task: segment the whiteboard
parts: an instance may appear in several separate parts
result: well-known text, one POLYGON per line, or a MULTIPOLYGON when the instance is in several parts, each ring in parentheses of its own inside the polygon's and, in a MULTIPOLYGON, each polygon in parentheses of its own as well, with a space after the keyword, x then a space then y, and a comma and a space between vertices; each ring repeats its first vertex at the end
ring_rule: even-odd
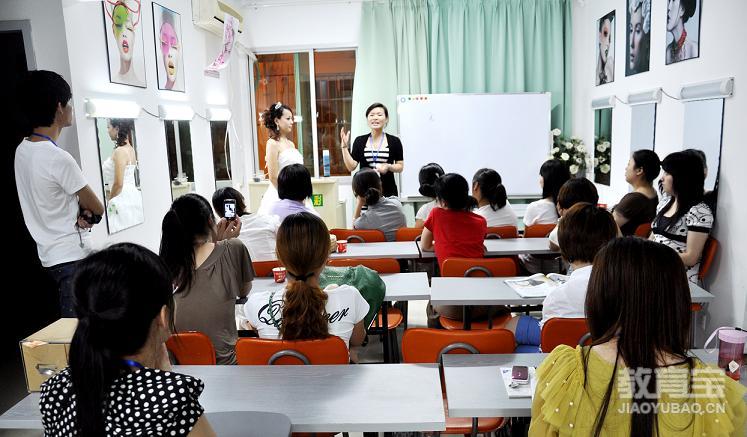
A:
POLYGON ((519 93, 515 94, 448 94, 402 95, 397 96, 399 133, 402 142, 405 167, 401 179, 401 196, 419 196, 418 174, 421 167, 433 161, 441 165, 447 173, 453 172, 462 174, 471 186, 472 177, 477 170, 485 167, 494 169, 499 173, 510 196, 534 196, 542 194, 539 184, 539 169, 550 153, 551 136, 550 119, 551 98, 550 93, 519 93))

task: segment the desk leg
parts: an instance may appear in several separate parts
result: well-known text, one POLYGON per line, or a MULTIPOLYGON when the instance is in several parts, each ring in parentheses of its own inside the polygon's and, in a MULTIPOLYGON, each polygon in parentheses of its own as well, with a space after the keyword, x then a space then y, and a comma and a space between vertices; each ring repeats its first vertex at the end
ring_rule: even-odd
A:
POLYGON ((471 328, 471 307, 467 305, 466 304, 463 308, 463 326, 465 330, 470 330, 471 328))
POLYGON ((384 363, 390 363, 390 337, 388 329, 388 312, 389 302, 383 302, 381 307, 382 315, 382 328, 384 333, 383 335, 383 339, 384 363))
POLYGON ((475 437, 477 436, 478 428, 478 418, 474 418, 473 416, 472 420, 472 424, 471 437, 475 437))

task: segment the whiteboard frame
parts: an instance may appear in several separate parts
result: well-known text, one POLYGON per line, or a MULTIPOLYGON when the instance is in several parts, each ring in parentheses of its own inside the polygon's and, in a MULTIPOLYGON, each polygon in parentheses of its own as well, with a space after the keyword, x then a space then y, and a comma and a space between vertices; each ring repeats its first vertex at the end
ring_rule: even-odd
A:
MULTIPOLYGON (((549 125, 547 151, 549 157, 552 146, 552 136, 551 132, 552 128, 552 92, 509 92, 507 93, 430 93, 408 94, 398 94, 396 97, 397 109, 396 107, 397 119, 397 136, 400 137, 400 128, 401 124, 399 107, 401 98, 404 97, 446 95, 473 96, 500 95, 544 95, 548 97, 549 101, 549 110, 547 115, 548 127, 549 125)), ((507 196, 510 199, 542 198, 542 193, 540 189, 537 193, 512 193, 507 196)), ((401 174, 398 174, 398 189, 400 193, 400 197, 404 199, 416 199, 419 195, 404 195, 403 191, 401 174)), ((471 184, 470 179, 467 184, 471 184)))

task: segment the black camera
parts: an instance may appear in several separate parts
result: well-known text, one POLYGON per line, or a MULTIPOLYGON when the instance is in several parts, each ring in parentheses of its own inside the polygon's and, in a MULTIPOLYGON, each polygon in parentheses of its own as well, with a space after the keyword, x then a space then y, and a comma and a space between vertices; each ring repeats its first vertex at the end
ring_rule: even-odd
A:
POLYGON ((92 225, 98 224, 102 219, 102 215, 93 214, 92 212, 90 216, 89 216, 80 212, 80 216, 83 220, 92 225))

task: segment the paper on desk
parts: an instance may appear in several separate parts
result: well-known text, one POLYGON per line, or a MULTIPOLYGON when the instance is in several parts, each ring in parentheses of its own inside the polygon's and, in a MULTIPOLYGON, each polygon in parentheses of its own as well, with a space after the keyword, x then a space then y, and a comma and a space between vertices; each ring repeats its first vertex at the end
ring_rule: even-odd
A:
POLYGON ((536 388, 536 367, 528 367, 529 379, 529 383, 520 385, 515 388, 511 387, 510 385, 512 381, 512 367, 507 368, 503 367, 500 368, 505 388, 509 398, 533 398, 533 395, 536 388))

